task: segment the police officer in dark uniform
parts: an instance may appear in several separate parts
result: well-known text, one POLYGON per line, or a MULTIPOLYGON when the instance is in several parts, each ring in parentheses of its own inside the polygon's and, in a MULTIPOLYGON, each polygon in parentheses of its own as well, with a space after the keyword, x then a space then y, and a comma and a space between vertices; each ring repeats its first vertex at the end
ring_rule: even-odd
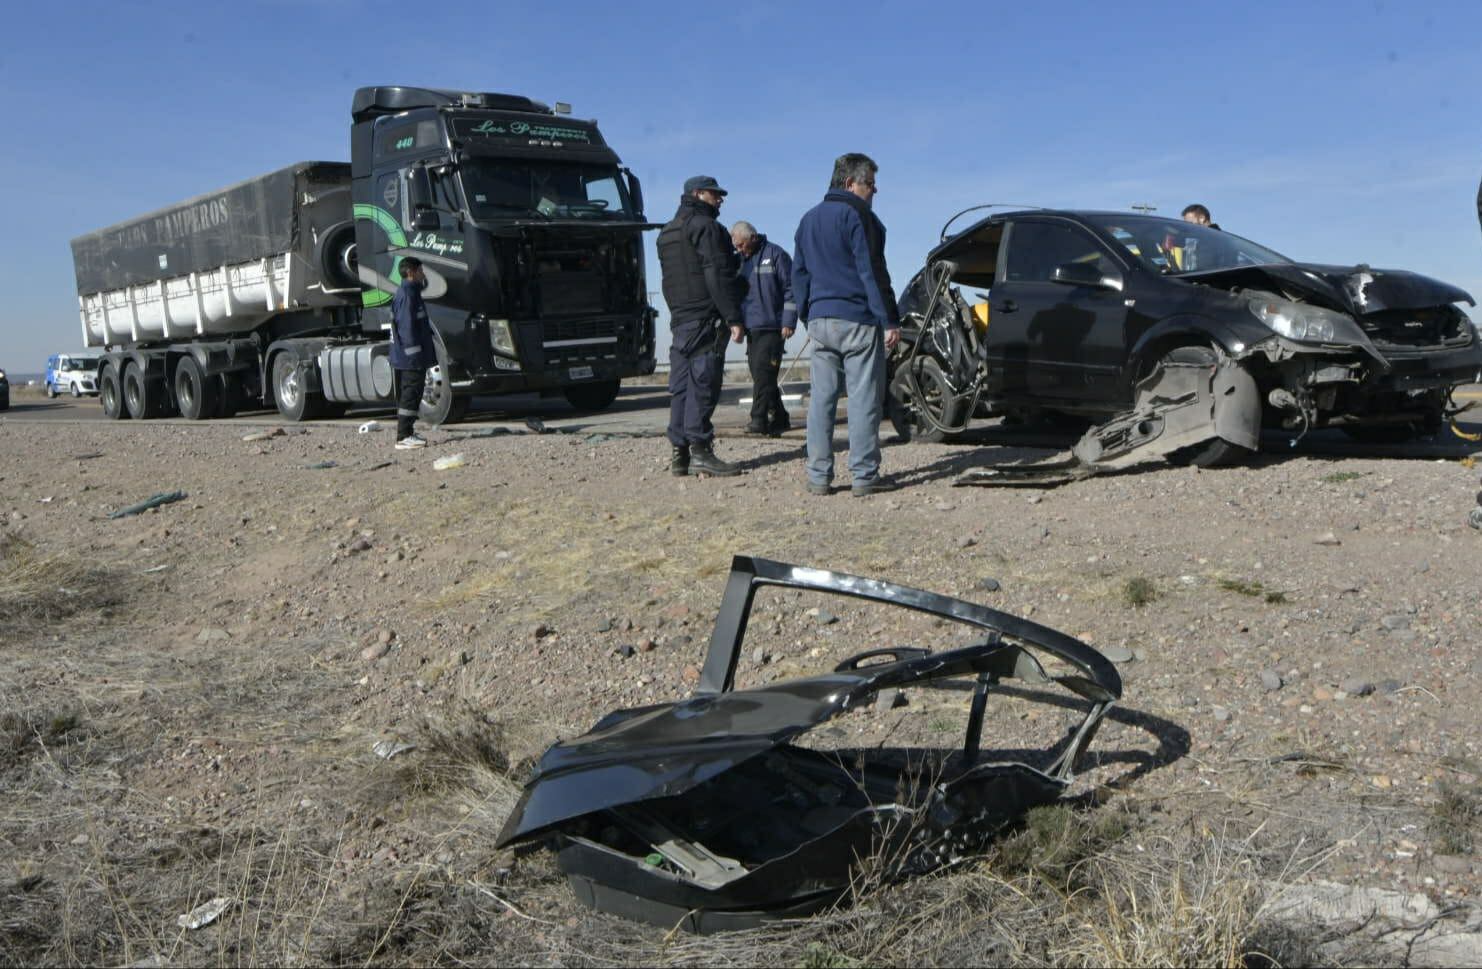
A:
POLYGON ((743 339, 739 263, 729 232, 716 219, 726 193, 712 176, 696 176, 687 180, 676 216, 662 228, 657 241, 664 297, 669 309, 671 334, 669 391, 671 395, 671 412, 667 435, 673 447, 671 470, 674 475, 701 474, 728 476, 739 474, 739 469, 714 455, 712 416, 719 398, 727 332, 735 343, 743 339))
POLYGON ((393 323, 390 350, 390 360, 395 372, 398 397, 396 450, 405 450, 427 447, 427 441, 413 432, 424 390, 426 370, 436 364, 436 353, 428 313, 421 294, 428 282, 421 261, 414 257, 404 257, 399 264, 399 274, 402 281, 392 300, 393 323))

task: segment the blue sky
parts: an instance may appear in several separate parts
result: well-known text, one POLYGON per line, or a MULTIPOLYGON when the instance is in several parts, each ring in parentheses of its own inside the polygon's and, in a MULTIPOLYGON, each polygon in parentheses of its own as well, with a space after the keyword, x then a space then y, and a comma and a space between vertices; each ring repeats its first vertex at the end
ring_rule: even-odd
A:
POLYGON ((688 174, 715 174, 731 192, 722 219, 746 219, 789 246, 798 217, 823 193, 835 155, 864 150, 881 164, 877 210, 889 228, 888 260, 898 289, 919 266, 944 220, 967 204, 996 201, 1111 208, 1146 202, 1173 216, 1190 200, 1206 203, 1223 226, 1300 259, 1413 269, 1459 284, 1482 299, 1482 240, 1474 204, 1482 165, 1482 3, 1220 3, 780 3, 384 3, 341 0, 61 3, 25 5, 0 61, 7 119, 0 127, 0 169, 12 214, 2 251, 13 284, 0 311, 0 368, 39 371, 48 352, 76 348, 80 337, 68 241, 76 235, 298 160, 348 158, 349 98, 360 84, 391 83, 507 91, 573 103, 576 116, 592 117, 644 183, 650 218, 666 220, 688 174))

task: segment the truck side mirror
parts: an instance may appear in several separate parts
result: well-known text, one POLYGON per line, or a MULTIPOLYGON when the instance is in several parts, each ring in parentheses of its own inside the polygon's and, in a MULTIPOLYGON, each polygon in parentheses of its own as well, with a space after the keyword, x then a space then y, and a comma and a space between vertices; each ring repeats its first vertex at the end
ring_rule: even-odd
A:
POLYGON ((1104 273, 1095 263, 1081 262, 1072 262, 1055 267, 1050 280, 1063 285, 1081 286, 1118 291, 1122 291, 1123 283, 1120 275, 1115 273, 1104 273))
POLYGON ((418 204, 413 209, 412 229, 416 231, 436 231, 440 226, 440 219, 438 214, 431 206, 418 204))
POLYGON ((635 212, 635 217, 643 219, 644 206, 641 185, 636 175, 630 170, 624 168, 629 193, 635 212))

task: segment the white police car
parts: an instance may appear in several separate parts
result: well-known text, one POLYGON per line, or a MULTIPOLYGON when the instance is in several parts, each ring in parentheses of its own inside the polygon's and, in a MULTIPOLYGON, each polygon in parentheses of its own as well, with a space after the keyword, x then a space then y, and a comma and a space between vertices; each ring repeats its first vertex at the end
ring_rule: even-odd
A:
POLYGON ((48 358, 45 376, 46 395, 52 399, 64 392, 76 397, 98 394, 98 358, 76 354, 58 354, 48 358))

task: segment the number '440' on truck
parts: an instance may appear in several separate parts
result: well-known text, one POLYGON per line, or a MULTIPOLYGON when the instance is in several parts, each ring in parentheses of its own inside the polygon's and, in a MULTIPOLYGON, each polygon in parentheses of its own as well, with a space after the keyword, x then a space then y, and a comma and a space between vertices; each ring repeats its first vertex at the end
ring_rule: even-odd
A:
POLYGON ((389 354, 390 308, 402 259, 415 255, 424 265, 437 360, 428 371, 421 416, 431 424, 457 420, 473 395, 537 392, 562 396, 579 409, 600 410, 616 399, 621 378, 654 372, 654 309, 648 305, 641 233, 646 229, 640 183, 603 139, 596 125, 522 96, 385 86, 357 89, 352 106, 350 162, 302 162, 72 240, 83 343, 100 349, 96 385, 109 418, 220 417, 242 409, 275 407, 289 420, 335 415, 354 405, 390 405, 397 394, 389 354))

